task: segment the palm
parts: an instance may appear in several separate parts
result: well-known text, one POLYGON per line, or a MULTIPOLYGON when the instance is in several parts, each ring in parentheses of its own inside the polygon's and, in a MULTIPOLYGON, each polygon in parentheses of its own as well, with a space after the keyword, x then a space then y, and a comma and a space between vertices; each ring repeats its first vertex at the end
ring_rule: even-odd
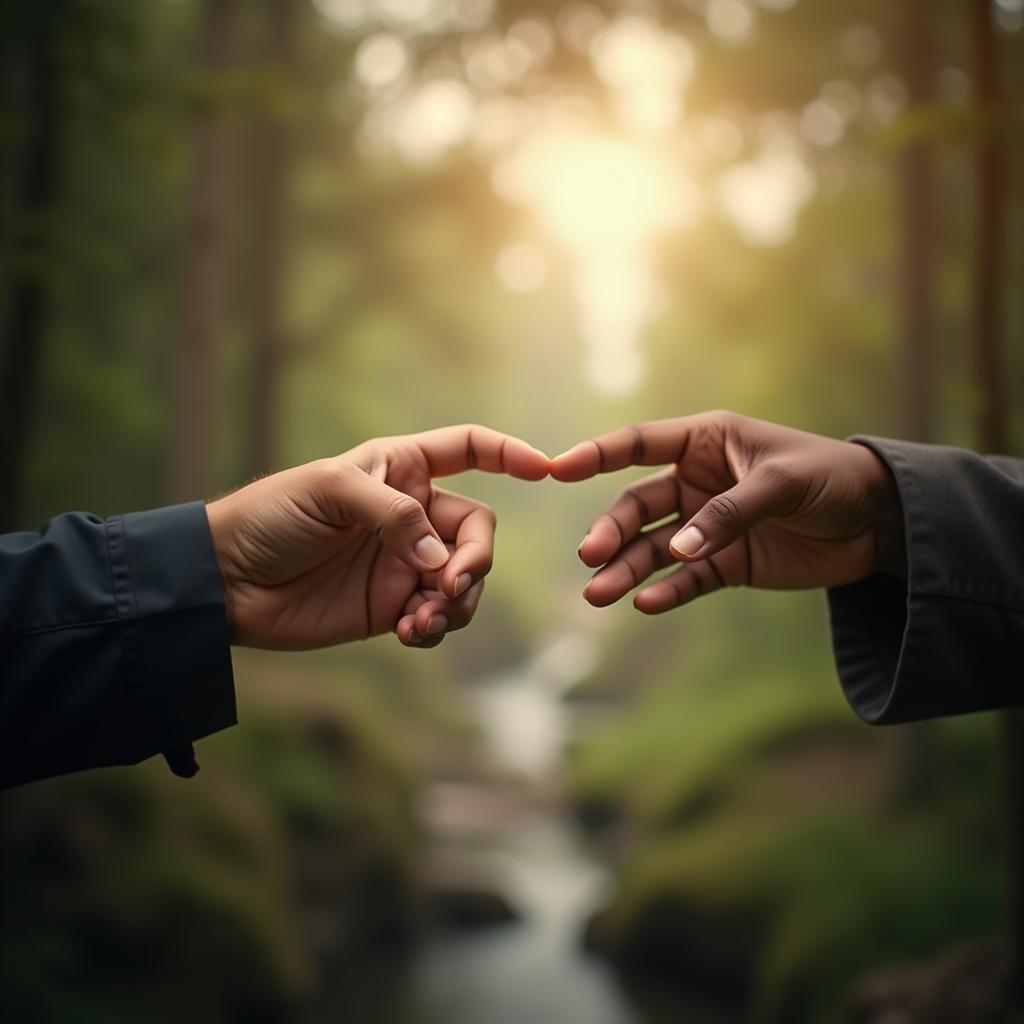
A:
MULTIPOLYGON (((374 531, 358 524, 338 525, 322 521, 315 508, 302 501, 292 507, 284 506, 275 517, 259 526, 268 535, 263 545, 277 556, 265 565, 252 565, 249 579, 236 594, 236 617, 248 623, 267 647, 311 648, 362 639, 392 630, 415 594, 435 595, 436 574, 419 574, 386 549, 374 531)), ((432 486, 423 458, 405 450, 385 462, 357 449, 350 454, 363 470, 417 499, 429 512, 432 486)))

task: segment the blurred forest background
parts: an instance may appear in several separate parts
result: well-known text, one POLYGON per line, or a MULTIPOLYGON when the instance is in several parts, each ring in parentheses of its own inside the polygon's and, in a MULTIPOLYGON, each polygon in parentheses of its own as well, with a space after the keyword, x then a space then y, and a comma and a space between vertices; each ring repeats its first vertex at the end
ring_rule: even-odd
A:
MULTIPOLYGON (((1019 0, 641 0, 619 3, 516 0, 4 0, 0 5, 0 528, 25 529, 71 507, 108 514, 221 493, 256 474, 343 450, 368 437, 474 420, 517 434, 551 454, 620 424, 721 406, 841 437, 861 431, 1024 454, 1024 4, 1019 0)), ((29 785, 2 798, 2 1013, 8 1022, 508 1022, 817 1021, 837 1018, 902 982, 886 973, 1006 939, 1013 921, 1000 728, 989 715, 889 731, 863 727, 845 705, 833 672, 822 594, 724 593, 660 619, 584 606, 576 544, 627 474, 572 487, 466 476, 455 485, 495 505, 500 522, 497 562, 477 622, 433 652, 404 651, 391 639, 302 656, 235 652, 240 726, 199 744, 200 776, 185 784, 155 762, 29 785)))

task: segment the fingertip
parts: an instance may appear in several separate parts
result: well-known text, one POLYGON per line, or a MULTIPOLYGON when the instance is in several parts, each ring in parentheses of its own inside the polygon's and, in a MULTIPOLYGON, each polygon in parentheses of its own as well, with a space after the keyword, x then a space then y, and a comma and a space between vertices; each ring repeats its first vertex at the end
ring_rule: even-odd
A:
POLYGON ((661 609, 658 608, 656 598, 648 591, 642 591, 633 597, 633 607, 638 611, 646 615, 657 615, 661 609))
POLYGON ((546 478, 549 474, 551 461, 545 453, 523 441, 519 439, 513 438, 507 443, 504 455, 505 467, 509 474, 519 479, 530 481, 538 481, 546 478))
POLYGON ((689 524, 671 538, 669 545, 671 554, 679 560, 684 561, 691 561, 704 554, 707 542, 704 532, 697 525, 689 524))
POLYGON ((468 571, 464 571, 456 574, 450 574, 448 578, 444 580, 442 588, 443 592, 452 600, 456 599, 468 590, 473 581, 472 574, 468 571))
POLYGON ((583 590, 583 598, 592 606, 598 608, 606 607, 614 603, 617 599, 614 595, 603 591, 598 583, 595 589, 595 578, 590 581, 583 590))
POLYGON ((414 614, 408 614, 403 616, 395 626, 395 634, 400 643, 404 646, 409 646, 418 642, 412 638, 417 636, 415 629, 415 618, 414 614))
POLYGON ((560 482, 579 482, 594 475, 588 468, 580 465, 563 455, 551 460, 550 467, 550 476, 560 482))
POLYGON ((598 521, 578 547, 577 554, 581 561, 590 568, 596 569, 612 559, 620 547, 622 540, 620 533, 608 529, 603 522, 598 521))
POLYGON ((597 450, 592 442, 583 442, 578 444, 550 460, 550 474, 553 478, 562 482, 576 482, 593 477, 600 471, 600 462, 597 450))
POLYGON ((433 572, 438 570, 447 564, 450 558, 450 553, 444 543, 438 538, 432 534, 426 534, 413 545, 413 553, 423 569, 433 572))

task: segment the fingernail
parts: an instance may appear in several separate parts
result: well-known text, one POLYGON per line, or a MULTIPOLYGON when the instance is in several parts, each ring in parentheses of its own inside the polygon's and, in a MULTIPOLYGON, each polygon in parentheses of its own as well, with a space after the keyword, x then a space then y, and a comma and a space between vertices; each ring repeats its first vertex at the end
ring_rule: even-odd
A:
POLYGON ((464 572, 457 576, 454 587, 453 596, 456 598, 466 591, 472 582, 472 578, 470 572, 464 572))
POLYGON ((414 630, 410 635, 407 641, 408 644, 413 645, 419 644, 422 642, 422 638, 414 630))
POLYGON ((577 553, 578 557, 582 560, 581 552, 582 548, 586 543, 589 538, 590 534, 588 533, 580 543, 577 549, 577 553))
POLYGON ((673 552, 684 557, 694 557, 703 546, 705 542, 705 537, 700 529, 691 525, 676 534, 670 541, 670 547, 673 552))
POLYGON ((434 635, 441 632, 446 628, 448 621, 444 615, 438 614, 430 616, 426 631, 427 636, 434 635))
POLYGON ((428 534, 418 540, 414 546, 414 553, 428 567, 434 569, 439 568, 447 562, 449 556, 446 547, 435 537, 428 534))

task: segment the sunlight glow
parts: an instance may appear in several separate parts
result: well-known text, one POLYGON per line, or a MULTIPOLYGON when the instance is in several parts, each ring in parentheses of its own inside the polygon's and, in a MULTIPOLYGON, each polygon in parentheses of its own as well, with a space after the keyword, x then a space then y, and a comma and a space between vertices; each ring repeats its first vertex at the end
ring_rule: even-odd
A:
POLYGON ((687 211, 688 195, 666 161, 653 152, 624 139, 563 130, 543 134, 500 163, 495 175, 500 192, 513 199, 530 203, 538 210, 559 241, 578 252, 634 246, 676 225, 687 211))
POLYGON ((750 40, 754 34, 756 23, 754 10, 743 0, 710 0, 705 13, 705 17, 710 31, 725 44, 732 46, 742 45, 750 40))
POLYGON ((718 184, 718 195, 720 206, 748 244, 762 246, 780 245, 790 239, 796 230, 798 214, 815 192, 814 177, 798 153, 789 147, 777 146, 762 151, 755 160, 735 165, 721 175, 718 184))
POLYGON ((495 269, 499 280, 507 290, 518 293, 528 293, 536 291, 543 286, 547 275, 547 261, 544 253, 537 245, 521 242, 509 245, 502 249, 498 256, 495 269))
POLYGON ((634 391, 642 382, 644 365, 638 342, 656 304, 656 290, 651 269, 650 247, 659 235, 692 222, 698 208, 693 189, 660 152, 623 138, 596 135, 578 126, 553 126, 496 165, 495 187, 499 193, 536 211, 556 241, 568 250, 574 265, 582 332, 588 346, 586 363, 588 378, 597 391, 618 397, 634 391))
MULTIPOLYGON (((683 122, 684 108, 698 53, 684 33, 669 31, 641 12, 608 17, 588 3, 568 3, 550 23, 535 14, 464 37, 450 63, 433 65, 435 76, 417 81, 407 74, 410 35, 427 30, 410 19, 413 10, 452 23, 489 5, 490 0, 352 0, 377 29, 358 47, 353 74, 372 96, 360 142, 396 151, 410 163, 430 167, 460 145, 491 164, 493 191, 532 216, 535 241, 512 240, 498 253, 493 271, 505 290, 526 296, 545 287, 552 246, 568 257, 585 349, 585 375, 596 392, 625 397, 641 386, 646 368, 640 339, 664 303, 654 270, 654 246, 667 235, 694 227, 709 205, 717 206, 745 243, 755 246, 781 245, 794 235, 800 212, 819 187, 805 152, 838 145, 854 118, 884 121, 905 101, 893 76, 877 75, 864 92, 838 77, 826 84, 798 115, 780 108, 753 116, 740 107, 729 107, 683 122), (590 63, 607 92, 607 104, 582 90, 530 92, 519 87, 544 79, 557 34, 590 63), (755 155, 735 164, 752 143, 755 155)), ((697 5, 714 35, 727 45, 743 45, 757 32, 758 20, 790 6, 794 0, 708 0, 697 5)), ((849 59, 865 60, 876 39, 856 24, 842 37, 849 59)), ((340 0, 314 0, 323 13, 351 19, 353 8, 340 0)))
POLYGON ((367 88, 381 88, 395 82, 404 74, 407 64, 407 55, 405 44, 392 34, 382 33, 369 37, 360 44, 355 56, 354 69, 357 79, 367 88))
POLYGON ((581 3, 573 3, 562 9, 557 16, 557 24, 563 38, 569 47, 580 53, 587 53, 597 35, 605 24, 605 15, 589 4, 581 3))
POLYGON ((383 137, 390 138, 404 157, 412 163, 429 164, 438 160, 451 148, 465 141, 473 130, 474 104, 471 92, 460 82, 453 79, 439 79, 424 84, 398 103, 380 110, 377 124, 371 126, 383 137))
POLYGON ((667 33, 654 22, 637 16, 628 16, 617 20, 595 38, 592 48, 592 60, 598 76, 614 90, 616 112, 625 125, 641 133, 659 134, 668 132, 678 124, 682 98, 697 63, 693 47, 680 36, 667 33))
POLYGON ((391 27, 417 33, 429 33, 448 29, 456 31, 475 31, 490 20, 495 0, 312 0, 329 28, 340 33, 347 33, 378 27, 391 27))

